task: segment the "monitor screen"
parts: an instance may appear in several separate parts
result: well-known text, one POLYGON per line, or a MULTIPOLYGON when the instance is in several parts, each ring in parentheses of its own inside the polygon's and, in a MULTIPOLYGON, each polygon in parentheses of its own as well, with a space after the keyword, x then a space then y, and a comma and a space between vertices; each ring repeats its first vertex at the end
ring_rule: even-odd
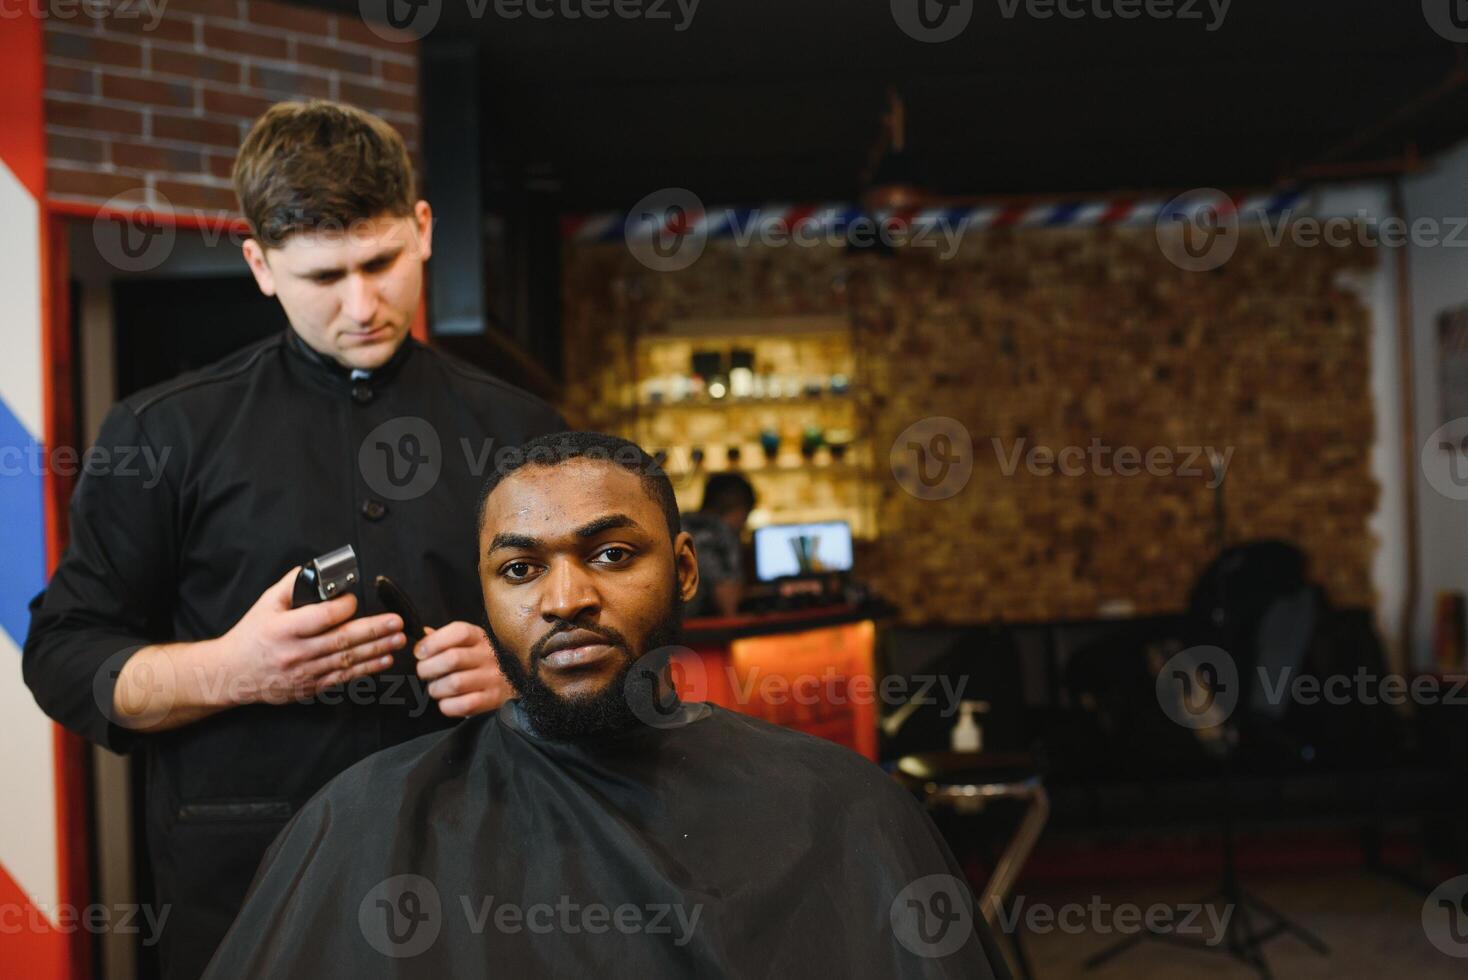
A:
POLYGON ((764 582, 786 577, 850 571, 854 560, 850 525, 842 520, 816 523, 767 526, 754 531, 754 549, 757 579, 764 582))

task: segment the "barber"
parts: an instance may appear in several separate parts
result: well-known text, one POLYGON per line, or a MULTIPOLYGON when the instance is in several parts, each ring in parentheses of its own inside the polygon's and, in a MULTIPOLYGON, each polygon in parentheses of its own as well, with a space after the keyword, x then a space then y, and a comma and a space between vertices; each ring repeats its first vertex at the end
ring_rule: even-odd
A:
POLYGON ((374 752, 500 706, 509 693, 481 627, 473 516, 478 488, 496 453, 566 426, 546 403, 411 338, 432 238, 430 205, 419 199, 402 137, 382 120, 346 105, 314 102, 275 105, 258 120, 238 153, 233 181, 251 233, 242 250, 259 288, 282 303, 290 329, 203 369, 127 397, 107 413, 96 445, 158 462, 156 474, 126 468, 83 475, 70 506, 70 543, 49 585, 32 603, 23 674, 42 709, 64 726, 117 753, 141 752, 145 769, 145 829, 158 902, 171 910, 159 947, 168 980, 196 980, 231 923, 265 849, 292 814, 334 775, 374 752), (359 558, 359 581, 336 598, 292 609, 292 584, 301 565, 349 543, 359 558), (378 574, 390 575, 415 600, 430 632, 413 648, 400 617, 383 609, 369 585, 378 574))

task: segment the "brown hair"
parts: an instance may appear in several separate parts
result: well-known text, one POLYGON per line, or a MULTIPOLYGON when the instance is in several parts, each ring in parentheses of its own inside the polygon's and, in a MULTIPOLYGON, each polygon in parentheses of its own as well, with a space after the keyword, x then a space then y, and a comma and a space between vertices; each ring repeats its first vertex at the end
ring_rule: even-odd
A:
POLYGON ((283 102, 270 107, 254 124, 239 151, 232 173, 234 188, 253 235, 266 247, 281 247, 289 236, 300 231, 344 231, 354 223, 386 214, 399 217, 411 215, 416 198, 414 173, 402 136, 382 119, 349 105, 322 100, 283 102))

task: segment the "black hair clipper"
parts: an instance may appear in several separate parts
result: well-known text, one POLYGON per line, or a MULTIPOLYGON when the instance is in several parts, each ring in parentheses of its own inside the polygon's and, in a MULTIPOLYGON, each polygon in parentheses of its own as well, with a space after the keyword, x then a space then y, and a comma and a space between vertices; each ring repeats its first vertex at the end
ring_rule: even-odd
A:
POLYGON ((292 608, 335 598, 349 591, 358 581, 359 575, 357 555, 350 544, 309 561, 297 575, 293 587, 292 608))
POLYGON ((400 616, 403 621, 403 631, 407 638, 408 649, 412 649, 426 634, 424 620, 406 592, 387 576, 380 575, 375 578, 374 583, 377 594, 385 609, 400 616))

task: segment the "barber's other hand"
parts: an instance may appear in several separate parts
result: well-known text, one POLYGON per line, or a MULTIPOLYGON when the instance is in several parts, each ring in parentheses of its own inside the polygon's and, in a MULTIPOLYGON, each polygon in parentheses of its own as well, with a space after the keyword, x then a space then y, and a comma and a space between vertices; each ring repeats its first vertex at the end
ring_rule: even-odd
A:
POLYGON ((390 613, 354 620, 358 599, 351 593, 323 602, 291 609, 291 596, 299 565, 270 587, 232 629, 217 641, 218 653, 210 662, 221 671, 216 680, 222 702, 233 704, 261 703, 282 704, 312 696, 325 689, 384 669, 393 663, 393 652, 406 644, 401 617, 390 613))
POLYGON ((425 628, 426 635, 414 648, 417 674, 427 685, 427 691, 437 702, 442 713, 449 717, 468 717, 499 708, 511 695, 510 686, 501 672, 492 647, 482 627, 456 620, 439 628, 425 628))

